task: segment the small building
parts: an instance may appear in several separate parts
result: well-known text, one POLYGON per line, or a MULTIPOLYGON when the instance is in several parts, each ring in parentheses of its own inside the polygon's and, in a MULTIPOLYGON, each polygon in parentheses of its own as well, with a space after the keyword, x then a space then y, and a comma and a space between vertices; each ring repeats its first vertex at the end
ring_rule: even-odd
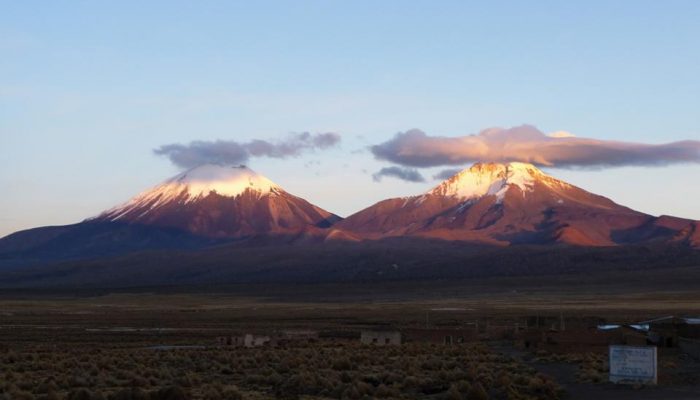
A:
POLYGON ((401 345, 402 341, 402 336, 401 332, 397 331, 393 331, 369 330, 361 330, 361 344, 384 346, 389 345, 401 345))
POLYGON ((243 343, 244 347, 248 348, 268 346, 272 346, 276 345, 276 341, 271 336, 251 334, 246 334, 243 338, 243 343))
POLYGON ((267 346, 273 346, 277 344, 277 339, 274 337, 266 335, 261 335, 248 333, 240 336, 223 336, 217 337, 217 343, 222 346, 243 347, 249 348, 267 346))

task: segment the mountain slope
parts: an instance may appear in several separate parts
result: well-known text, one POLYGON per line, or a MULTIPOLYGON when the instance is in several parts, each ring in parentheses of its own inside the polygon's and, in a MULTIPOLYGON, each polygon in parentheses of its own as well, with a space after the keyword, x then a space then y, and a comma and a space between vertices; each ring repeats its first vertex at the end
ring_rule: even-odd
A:
POLYGON ((462 240, 504 245, 515 244, 547 244, 562 243, 586 246, 606 246, 654 241, 697 242, 697 234, 693 221, 671 217, 653 217, 617 204, 609 199, 589 192, 547 175, 532 165, 521 163, 496 164, 492 163, 479 163, 458 173, 422 195, 382 201, 349 217, 335 225, 336 228, 374 239, 392 236, 419 236, 452 240, 462 240))
POLYGON ((233 238, 261 234, 278 234, 316 227, 326 227, 337 221, 339 217, 287 192, 273 182, 244 166, 228 167, 213 165, 205 165, 186 171, 139 195, 122 205, 106 211, 95 219, 99 221, 115 221, 137 224, 175 228, 194 234, 209 237, 226 237, 233 238))
POLYGON ((206 247, 235 240, 264 237, 267 243, 297 241, 322 236, 323 229, 337 221, 339 217, 287 192, 266 178, 245 167, 226 167, 214 165, 204 165, 184 172, 118 206, 104 212, 98 216, 73 225, 37 228, 14 233, 0 240, 0 265, 24 265, 38 262, 110 256, 145 250, 164 249, 189 249, 206 247))
MULTIPOLYGON (((240 245, 236 243, 189 251, 149 251, 121 256, 26 267, 12 270, 0 269, 0 288, 17 287, 115 288, 127 287, 150 291, 157 287, 170 286, 190 287, 204 284, 208 293, 213 285, 264 283, 294 284, 288 288, 295 288, 298 283, 342 282, 366 285, 376 282, 410 283, 414 291, 420 292, 423 284, 433 281, 441 286, 455 280, 485 277, 538 277, 544 280, 565 282, 612 272, 618 273, 615 280, 623 284, 645 282, 652 288, 660 277, 686 286, 689 272, 700 277, 700 253, 686 246, 658 244, 606 247, 556 246, 519 246, 501 247, 477 245, 422 238, 403 237, 361 242, 338 241, 322 245, 312 244, 261 246, 240 245), (667 269, 680 267, 691 268, 680 272, 667 269), (651 278, 642 278, 645 271, 654 273, 651 278)), ((347 288, 341 284, 333 289, 342 294, 347 288)), ((377 292, 368 291, 365 298, 371 298, 377 292)), ((520 290, 516 282, 512 288, 520 290)), ((693 290, 692 283, 685 290, 693 290)))
POLYGON ((311 281, 397 279, 433 279, 498 275, 552 274, 587 271, 594 266, 623 269, 669 267, 683 261, 684 265, 697 265, 700 230, 697 222, 668 216, 654 217, 630 209, 545 174, 530 164, 475 164, 419 196, 384 200, 343 220, 291 194, 269 180, 244 167, 203 166, 185 172, 96 217, 74 225, 38 228, 15 233, 0 240, 0 285, 11 283, 23 286, 88 283, 101 286, 288 281, 311 281))

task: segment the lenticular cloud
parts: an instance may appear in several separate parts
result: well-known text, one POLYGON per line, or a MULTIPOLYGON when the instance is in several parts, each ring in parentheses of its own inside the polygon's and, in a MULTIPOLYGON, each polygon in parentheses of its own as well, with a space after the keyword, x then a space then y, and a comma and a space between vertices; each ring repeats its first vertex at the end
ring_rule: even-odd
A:
POLYGON ((167 156, 172 163, 182 168, 191 168, 204 164, 235 165, 244 163, 252 157, 284 158, 298 156, 305 151, 326 149, 334 146, 340 142, 341 136, 336 133, 325 133, 313 134, 306 132, 293 134, 282 140, 272 141, 257 139, 243 143, 229 140, 205 141, 194 141, 187 144, 170 144, 161 146, 153 150, 155 154, 167 156))
POLYGON ((425 178, 415 169, 397 167, 393 166, 391 167, 386 167, 377 172, 372 175, 374 181, 377 182, 381 181, 385 177, 391 177, 410 182, 424 182, 425 178))
POLYGON ((648 144, 583 138, 561 131, 548 136, 533 126, 524 125, 508 129, 498 128, 486 129, 477 134, 457 137, 431 136, 420 130, 415 129, 397 134, 389 141, 370 147, 375 158, 406 166, 419 167, 430 167, 463 164, 476 161, 505 162, 515 161, 526 162, 541 166, 560 167, 595 167, 640 165, 644 166, 683 163, 700 163, 700 141, 690 140, 661 144, 648 144))

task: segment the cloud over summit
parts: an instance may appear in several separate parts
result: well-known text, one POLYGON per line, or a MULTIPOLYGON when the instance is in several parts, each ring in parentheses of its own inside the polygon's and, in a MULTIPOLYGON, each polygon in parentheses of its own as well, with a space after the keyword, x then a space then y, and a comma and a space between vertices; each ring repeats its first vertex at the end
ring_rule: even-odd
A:
POLYGON ((415 169, 409 168, 404 168, 394 166, 390 167, 385 167, 380 170, 372 175, 374 181, 377 182, 381 181, 385 177, 391 177, 406 181, 413 182, 424 182, 425 178, 415 169))
POLYGON ((292 134, 281 140, 274 141, 255 139, 248 142, 241 142, 224 140, 208 141, 194 141, 187 144, 171 144, 160 146, 152 151, 157 155, 167 156, 171 162, 180 168, 190 168, 209 163, 224 165, 238 165, 246 162, 251 158, 259 157, 280 158, 296 157, 307 151, 321 150, 336 146, 341 140, 341 136, 336 133, 323 133, 313 134, 306 132, 292 134))
POLYGON ((370 148, 376 159, 388 161, 405 166, 416 167, 428 167, 458 165, 479 161, 504 162, 515 161, 526 162, 542 166, 561 167, 595 167, 641 165, 665 165, 688 162, 700 163, 700 141, 691 140, 660 144, 650 144, 593 139, 578 137, 563 131, 548 136, 533 126, 523 125, 509 129, 497 128, 486 129, 476 134, 457 137, 431 136, 420 130, 415 129, 396 134, 392 139, 370 148))

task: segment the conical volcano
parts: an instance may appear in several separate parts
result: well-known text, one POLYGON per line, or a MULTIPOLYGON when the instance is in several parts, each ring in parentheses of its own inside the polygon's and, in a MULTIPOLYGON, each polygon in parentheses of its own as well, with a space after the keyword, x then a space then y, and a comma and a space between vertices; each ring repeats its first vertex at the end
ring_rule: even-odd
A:
POLYGON ((671 217, 654 217, 617 204, 609 199, 589 192, 548 175, 530 163, 478 163, 456 174, 422 195, 384 200, 349 217, 337 224, 337 228, 372 238, 392 236, 421 236, 441 239, 474 241, 495 244, 543 244, 562 243, 591 246, 607 246, 654 241, 693 241, 695 229, 693 221, 671 217))
POLYGON ((140 194, 123 204, 102 213, 96 220, 172 228, 207 237, 238 237, 254 235, 287 233, 313 227, 326 227, 340 218, 339 217, 289 193, 267 178, 244 166, 222 166, 209 164, 200 166, 183 172, 155 187, 140 194))

